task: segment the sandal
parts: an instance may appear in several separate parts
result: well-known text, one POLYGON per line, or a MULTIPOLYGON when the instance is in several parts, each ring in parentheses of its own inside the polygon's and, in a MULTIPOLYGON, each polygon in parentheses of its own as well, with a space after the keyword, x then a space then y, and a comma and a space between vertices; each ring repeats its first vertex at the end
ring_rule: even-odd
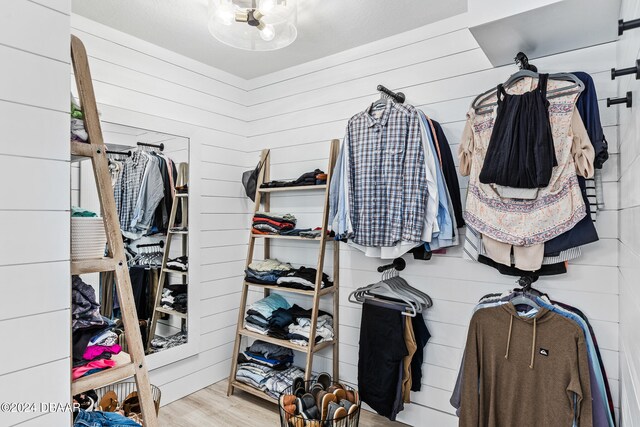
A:
POLYGON ((139 399, 137 391, 134 391, 127 396, 123 402, 122 407, 125 413, 125 416, 128 416, 136 414, 141 414, 141 408, 139 399))
POLYGON ((331 376, 328 373, 324 372, 319 374, 316 380, 316 384, 320 384, 322 385, 324 390, 327 390, 332 384, 331 376))
POLYGON ((106 412, 116 412, 119 407, 119 403, 117 395, 114 391, 107 391, 102 398, 99 403, 99 410, 106 412))

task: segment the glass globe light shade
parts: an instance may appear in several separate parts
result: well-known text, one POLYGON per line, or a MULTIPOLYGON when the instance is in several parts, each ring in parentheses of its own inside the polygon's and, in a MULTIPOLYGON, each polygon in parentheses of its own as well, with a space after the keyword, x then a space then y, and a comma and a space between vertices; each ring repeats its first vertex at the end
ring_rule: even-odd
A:
POLYGON ((260 0, 257 4, 257 12, 260 22, 260 26, 252 26, 245 22, 237 22, 235 18, 251 8, 253 2, 245 0, 210 0, 208 30, 219 41, 230 46, 241 49, 255 51, 267 51, 281 49, 291 44, 297 38, 297 0, 260 0), (229 24, 229 16, 234 17, 229 24))

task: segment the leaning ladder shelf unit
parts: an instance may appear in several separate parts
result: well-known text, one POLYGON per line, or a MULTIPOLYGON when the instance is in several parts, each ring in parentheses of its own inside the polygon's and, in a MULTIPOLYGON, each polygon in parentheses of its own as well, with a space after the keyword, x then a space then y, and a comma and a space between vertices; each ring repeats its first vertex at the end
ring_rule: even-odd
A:
POLYGON ((268 285, 255 284, 243 281, 235 342, 227 395, 231 395, 236 388, 274 403, 278 401, 262 391, 237 380, 238 357, 243 337, 273 343, 305 354, 305 381, 311 379, 314 354, 328 347, 333 348, 333 378, 339 378, 339 247, 338 242, 327 236, 329 203, 329 191, 333 168, 338 154, 339 140, 331 140, 326 185, 319 185, 295 187, 261 188, 261 184, 270 180, 270 150, 262 150, 260 162, 263 166, 258 178, 254 209, 254 213, 260 211, 262 203, 264 212, 270 212, 270 193, 303 192, 324 192, 324 198, 321 231, 320 237, 312 239, 296 236, 268 235, 254 234, 250 229, 246 268, 253 260, 256 241, 261 238, 264 242, 264 259, 270 259, 270 240, 275 239, 309 241, 318 246, 317 271, 314 290, 304 290, 268 285), (262 288, 266 297, 272 290, 310 296, 313 298, 309 346, 303 346, 284 340, 271 337, 247 330, 244 326, 244 319, 247 306, 249 287, 262 288), (326 295, 332 295, 333 301, 334 340, 315 344, 320 298, 326 295), (333 242, 333 287, 321 289, 325 257, 328 240, 333 242))
POLYGON ((84 116, 85 127, 89 137, 89 143, 71 142, 71 156, 91 158, 107 239, 108 257, 71 262, 71 275, 101 272, 114 271, 117 293, 122 313, 122 320, 126 333, 126 339, 129 353, 122 352, 114 357, 116 365, 112 368, 80 378, 72 382, 71 391, 72 396, 85 391, 105 386, 131 377, 135 377, 145 427, 157 427, 158 423, 155 404, 153 399, 132 289, 118 217, 108 164, 106 148, 104 144, 86 51, 80 39, 72 35, 71 42, 71 55, 78 92, 84 116))
POLYGON ((166 268, 169 259, 171 246, 174 238, 181 237, 182 251, 182 256, 188 256, 188 233, 185 231, 175 231, 177 211, 180 203, 182 207, 180 223, 180 227, 188 227, 187 217, 188 193, 176 193, 173 202, 168 224, 166 244, 162 261, 162 266, 155 294, 154 305, 154 310, 148 336, 148 348, 151 348, 151 342, 155 336, 159 315, 166 314, 181 318, 185 323, 188 317, 187 313, 183 313, 169 308, 163 308, 161 305, 162 295, 168 274, 174 274, 182 276, 182 283, 187 285, 187 280, 188 272, 183 272, 166 268))

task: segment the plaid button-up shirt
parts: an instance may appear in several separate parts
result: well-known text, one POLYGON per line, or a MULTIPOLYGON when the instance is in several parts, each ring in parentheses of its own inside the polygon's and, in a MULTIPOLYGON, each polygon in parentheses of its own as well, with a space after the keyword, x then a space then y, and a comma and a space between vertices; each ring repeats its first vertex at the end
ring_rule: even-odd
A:
POLYGON ((351 118, 348 125, 343 147, 348 157, 347 171, 350 219, 353 226, 353 240, 356 244, 372 247, 384 247, 393 246, 400 242, 420 242, 424 223, 428 193, 426 179, 424 154, 417 110, 413 106, 398 104, 388 100, 380 116, 372 115, 371 107, 351 118))
POLYGON ((131 157, 125 161, 121 172, 114 187, 114 195, 120 223, 121 231, 126 232, 133 231, 131 225, 132 220, 134 216, 134 212, 141 186, 146 166, 149 160, 149 156, 141 151, 134 151, 131 157))

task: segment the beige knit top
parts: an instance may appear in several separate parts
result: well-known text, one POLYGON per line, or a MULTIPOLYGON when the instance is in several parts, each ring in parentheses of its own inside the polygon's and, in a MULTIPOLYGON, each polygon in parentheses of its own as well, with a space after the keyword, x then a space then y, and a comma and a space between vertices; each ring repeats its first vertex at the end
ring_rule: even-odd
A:
MULTIPOLYGON (((549 116, 558 166, 554 167, 549 185, 538 190, 537 198, 529 200, 502 197, 494 185, 481 183, 479 177, 491 136, 497 112, 497 105, 489 114, 477 115, 472 107, 469 111, 459 150, 460 172, 463 176, 470 175, 466 206, 465 219, 475 230, 500 242, 521 246, 529 246, 545 242, 569 230, 587 214, 577 179, 577 174, 586 177, 594 176, 594 150, 579 114, 575 109, 576 93, 563 96, 549 99, 549 116)), ((525 78, 508 89, 509 93, 520 94, 535 88, 537 80, 525 78)), ((565 86, 568 82, 551 80, 547 83, 549 91, 565 86)), ((495 96, 486 101, 495 102, 495 96)))

